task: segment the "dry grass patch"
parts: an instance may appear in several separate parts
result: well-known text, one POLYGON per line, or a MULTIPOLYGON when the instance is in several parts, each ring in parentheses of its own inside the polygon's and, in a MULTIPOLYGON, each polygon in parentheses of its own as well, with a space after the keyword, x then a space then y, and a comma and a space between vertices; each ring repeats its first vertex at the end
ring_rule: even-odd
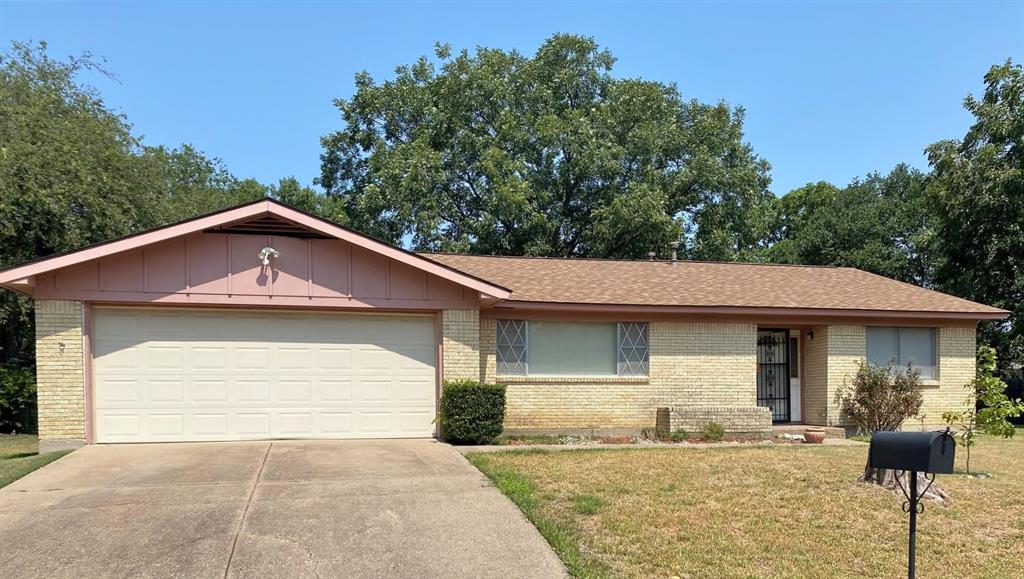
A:
MULTIPOLYGON (((894 577, 905 574, 907 520, 896 494, 855 482, 866 461, 867 445, 826 447, 785 446, 765 447, 558 451, 554 452, 519 451, 468 455, 470 459, 513 499, 548 538, 575 576, 786 577, 894 577)), ((972 452, 972 466, 991 473, 992 479, 969 479, 962 475, 941 476, 940 481, 954 498, 951 507, 930 506, 919 520, 918 570, 921 577, 1019 577, 1024 556, 1024 430, 1010 441, 983 438, 972 452)), ((962 448, 957 462, 962 469, 962 448)))

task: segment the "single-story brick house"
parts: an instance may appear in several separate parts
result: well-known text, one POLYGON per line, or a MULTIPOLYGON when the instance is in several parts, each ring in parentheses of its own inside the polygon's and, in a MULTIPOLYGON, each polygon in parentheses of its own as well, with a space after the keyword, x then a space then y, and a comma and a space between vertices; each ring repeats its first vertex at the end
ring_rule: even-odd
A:
POLYGON ((713 420, 736 432, 766 432, 774 421, 836 426, 840 420, 835 394, 862 360, 913 362, 924 375, 923 425, 937 425, 942 411, 961 405, 975 366, 976 322, 1005 318, 1008 312, 849 268, 695 262, 525 258, 412 253, 267 199, 0 271, 0 285, 35 297, 39 431, 44 448, 92 443, 296 438, 433 437, 441 380, 467 378, 508 384, 507 430, 632 430, 654 427, 659 415, 691 429, 713 420))

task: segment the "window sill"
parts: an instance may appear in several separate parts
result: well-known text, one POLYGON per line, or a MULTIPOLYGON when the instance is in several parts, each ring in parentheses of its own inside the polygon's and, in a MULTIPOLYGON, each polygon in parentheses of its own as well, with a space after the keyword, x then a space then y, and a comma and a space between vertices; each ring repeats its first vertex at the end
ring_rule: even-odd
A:
POLYGON ((940 388, 941 384, 940 380, 936 379, 921 379, 921 388, 940 388))
POLYGON ((579 376, 535 375, 497 375, 494 381, 500 384, 533 384, 537 383, 552 384, 648 384, 650 380, 649 376, 613 376, 609 375, 579 376))

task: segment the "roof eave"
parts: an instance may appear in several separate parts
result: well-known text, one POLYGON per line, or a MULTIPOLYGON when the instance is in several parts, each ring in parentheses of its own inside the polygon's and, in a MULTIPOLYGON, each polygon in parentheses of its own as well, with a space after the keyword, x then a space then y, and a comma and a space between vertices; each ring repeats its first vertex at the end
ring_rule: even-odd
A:
POLYGON ((966 320, 1005 320, 1011 313, 1004 310, 984 312, 890 310, 825 308, 766 307, 738 306, 693 306, 671 305, 575 303, 561 302, 541 302, 518 300, 504 300, 491 307, 495 310, 560 310, 568 312, 598 312, 692 314, 771 316, 826 316, 834 318, 888 318, 966 320))
MULTIPOLYGON (((284 218, 325 235, 367 248, 400 262, 498 299, 507 299, 513 294, 510 290, 454 268, 330 222, 272 199, 264 199, 246 204, 72 251, 36 260, 0 271, 0 286, 8 287, 18 284, 19 280, 29 280, 41 274, 183 236, 201 232, 210 228, 258 216, 269 214, 284 218)), ((25 290, 11 287, 17 291, 25 290)))

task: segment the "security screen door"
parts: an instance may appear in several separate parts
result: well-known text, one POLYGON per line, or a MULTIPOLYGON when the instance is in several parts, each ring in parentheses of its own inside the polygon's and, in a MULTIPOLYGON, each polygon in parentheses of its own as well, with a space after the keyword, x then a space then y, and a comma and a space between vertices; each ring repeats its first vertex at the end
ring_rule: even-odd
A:
POLYGON ((791 418, 789 358, 788 354, 789 332, 785 329, 767 329, 758 331, 757 344, 757 405, 769 408, 772 413, 773 423, 789 422, 791 418))

